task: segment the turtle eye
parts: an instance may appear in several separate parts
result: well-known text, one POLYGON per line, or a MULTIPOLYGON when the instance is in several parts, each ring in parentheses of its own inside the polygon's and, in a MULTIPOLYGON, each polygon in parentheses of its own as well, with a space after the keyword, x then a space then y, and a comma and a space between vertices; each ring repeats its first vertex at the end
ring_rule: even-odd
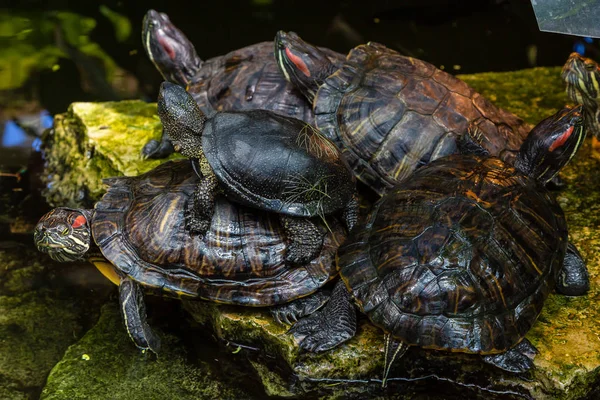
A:
POLYGON ((588 71, 592 71, 596 69, 596 65, 592 63, 587 63, 586 62, 585 67, 588 71))
POLYGON ((70 229, 66 228, 62 230, 61 235, 63 236, 67 236, 69 232, 69 230, 70 229))

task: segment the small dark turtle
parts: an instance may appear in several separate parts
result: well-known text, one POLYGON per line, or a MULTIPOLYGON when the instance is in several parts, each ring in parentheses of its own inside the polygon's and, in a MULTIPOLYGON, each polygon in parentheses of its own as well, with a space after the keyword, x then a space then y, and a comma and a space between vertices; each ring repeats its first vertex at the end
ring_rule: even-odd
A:
POLYGON ((481 145, 492 155, 498 155, 504 149, 517 151, 532 127, 516 116, 495 106, 462 81, 426 62, 399 54, 383 45, 371 42, 352 49, 339 69, 317 48, 303 41, 293 32, 287 33, 279 31, 275 39, 275 50, 280 68, 288 80, 296 85, 313 105, 316 127, 340 148, 359 179, 380 194, 408 176, 417 168, 437 158, 459 152, 459 142, 469 127, 478 127, 481 145))
POLYGON ((561 76, 566 85, 567 96, 579 104, 583 104, 585 119, 588 131, 593 135, 592 145, 595 153, 600 153, 600 67, 594 60, 582 56, 577 53, 572 53, 565 64, 563 68, 561 76))
MULTIPOLYGON (((273 54, 273 42, 264 42, 248 46, 221 56, 216 57, 203 61, 199 58, 193 45, 179 29, 173 25, 166 14, 150 10, 144 16, 142 35, 143 44, 148 56, 166 80, 187 88, 205 114, 211 115, 216 111, 266 109, 297 118, 310 123, 315 123, 311 105, 292 84, 288 83, 280 72, 273 54)), ((144 156, 154 158, 164 158, 174 151, 166 135, 163 135, 160 142, 153 140, 146 144, 142 152, 144 156)), ((325 48, 320 48, 336 65, 344 61, 344 56, 325 48)))
POLYGON ((58 261, 72 261, 86 257, 98 267, 102 273, 119 286, 120 297, 126 329, 137 346, 144 350, 159 351, 159 339, 147 324, 142 289, 169 296, 203 299, 220 303, 255 307, 282 305, 273 309, 278 320, 289 322, 318 308, 326 298, 322 292, 314 293, 336 274, 332 259, 337 247, 344 239, 343 228, 334 221, 330 225, 331 233, 326 235, 321 253, 311 262, 301 266, 291 266, 284 262, 286 247, 284 231, 275 215, 236 205, 223 198, 217 200, 211 227, 204 237, 190 236, 185 228, 183 208, 197 187, 199 180, 188 160, 178 160, 165 163, 147 173, 137 177, 123 177, 107 179, 108 191, 92 210, 57 208, 42 217, 35 230, 34 237, 38 249, 58 261))
POLYGON ((203 234, 208 227, 212 217, 215 197, 220 189, 227 197, 242 204, 279 213, 289 241, 287 260, 294 263, 305 263, 320 253, 323 235, 309 217, 323 217, 338 211, 343 211, 346 225, 349 231, 357 221, 358 205, 354 176, 334 144, 305 122, 265 110, 220 112, 207 119, 190 95, 180 86, 167 82, 162 83, 158 100, 158 113, 163 124, 163 128, 173 142, 176 150, 185 156, 198 160, 203 177, 194 196, 187 209, 188 227, 191 232, 203 234))
POLYGON ((387 333, 384 381, 394 357, 404 353, 408 346, 485 355, 484 360, 507 371, 520 372, 532 367, 533 346, 523 338, 540 313, 547 296, 555 285, 560 294, 581 295, 590 288, 586 266, 575 246, 569 244, 565 217, 556 199, 543 185, 564 166, 577 150, 585 136, 580 107, 572 109, 566 108, 536 125, 518 153, 513 167, 498 158, 475 155, 450 155, 417 170, 406 180, 391 190, 377 202, 365 223, 358 225, 338 251, 337 261, 343 283, 336 285, 332 297, 323 309, 298 322, 291 330, 300 341, 303 348, 314 351, 327 350, 352 337, 355 331, 355 312, 350 300, 351 296, 372 322, 387 333))

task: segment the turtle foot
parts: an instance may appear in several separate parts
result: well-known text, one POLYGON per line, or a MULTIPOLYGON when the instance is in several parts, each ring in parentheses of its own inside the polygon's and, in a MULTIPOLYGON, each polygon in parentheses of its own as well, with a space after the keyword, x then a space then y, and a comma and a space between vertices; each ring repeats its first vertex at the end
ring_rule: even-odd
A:
POLYGON ((154 139, 147 142, 144 146, 142 150, 142 157, 145 159, 161 159, 167 157, 174 152, 174 148, 170 140, 163 138, 160 142, 154 139))
POLYGON ((200 216, 195 212, 193 207, 192 202, 190 202, 185 213, 185 224, 186 230, 192 234, 196 234, 203 235, 207 232, 210 227, 211 221, 208 221, 200 216))
POLYGON ((299 320, 299 319, 311 314, 319 309, 327 302, 330 297, 330 293, 326 291, 320 291, 311 295, 279 306, 273 307, 270 310, 271 314, 278 323, 291 325, 299 320))
POLYGON ((299 265, 306 264, 317 257, 322 249, 323 241, 323 234, 315 224, 310 220, 306 218, 301 218, 286 216, 282 215, 280 218, 286 234, 289 243, 286 252, 285 260, 289 263, 299 265))
POLYGON ((573 296, 577 296, 585 294, 589 289, 589 274, 585 262, 575 246, 569 242, 564 260, 562 269, 561 269, 556 287, 557 292, 564 295, 573 296))
POLYGON ((300 347, 305 350, 312 352, 321 352, 329 350, 353 337, 356 332, 356 313, 353 305, 350 300, 350 296, 342 282, 338 282, 331 297, 325 306, 320 310, 315 312, 309 316, 298 321, 289 331, 298 342, 300 347))
POLYGON ((533 345, 526 339, 523 339, 519 344, 503 353, 493 355, 483 356, 484 361, 503 370, 514 373, 521 373, 526 372, 534 367, 533 359, 537 351, 533 345))

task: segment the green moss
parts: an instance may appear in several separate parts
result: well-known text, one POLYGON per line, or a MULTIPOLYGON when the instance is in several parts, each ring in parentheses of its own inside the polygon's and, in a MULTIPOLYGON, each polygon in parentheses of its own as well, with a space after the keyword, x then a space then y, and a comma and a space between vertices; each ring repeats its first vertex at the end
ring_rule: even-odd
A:
POLYGON ((566 104, 572 103, 567 98, 560 75, 561 67, 535 68, 512 72, 506 72, 498 73, 494 72, 457 76, 498 106, 514 113, 533 125, 557 111, 566 104))
POLYGON ((203 363, 192 364, 187 361, 188 355, 177 338, 165 334, 161 335, 163 350, 158 360, 150 355, 143 355, 134 347, 125 331, 117 305, 110 303, 103 307, 100 319, 95 327, 86 333, 80 341, 67 350, 62 361, 55 366, 49 376, 41 398, 46 400, 107 399, 141 400, 152 399, 222 399, 249 398, 246 394, 217 380, 207 365, 203 363))
POLYGON ((43 139, 47 163, 45 173, 47 188, 44 195, 53 206, 88 207, 104 193, 103 178, 121 175, 139 175, 159 165, 163 160, 144 160, 141 156, 141 149, 148 140, 161 138, 161 126, 156 111, 156 104, 148 104, 141 101, 124 101, 101 103, 73 103, 66 114, 56 116, 55 129, 47 131, 43 139))
MULTIPOLYGON (((81 314, 93 317, 95 304, 76 290, 52 287, 52 273, 47 266, 39 262, 40 253, 24 248, 17 248, 0 252, 0 339, 0 398, 36 398, 40 391, 51 368, 59 361, 67 347, 75 341, 83 329, 82 323, 88 319, 81 314)), ((94 294, 100 301, 105 297, 101 291, 94 294)))

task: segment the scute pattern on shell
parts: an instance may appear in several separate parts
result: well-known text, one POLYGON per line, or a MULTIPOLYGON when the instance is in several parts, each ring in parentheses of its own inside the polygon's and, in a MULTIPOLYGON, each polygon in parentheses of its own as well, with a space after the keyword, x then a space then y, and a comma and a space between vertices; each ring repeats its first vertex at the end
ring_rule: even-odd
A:
MULTIPOLYGON (((313 123, 314 117, 311 106, 300 92, 281 74, 273 53, 273 42, 262 42, 233 51, 222 56, 212 58, 205 61, 192 82, 188 87, 188 91, 194 98, 203 112, 209 115, 216 111, 263 109, 270 110, 305 121, 313 123)), ((328 49, 322 49, 334 63, 339 64, 344 60, 344 56, 328 49)))
POLYGON ((314 106, 316 126, 341 149, 357 177, 380 194, 409 175, 415 169, 437 158, 457 152, 457 139, 466 132, 470 123, 475 120, 485 137, 483 144, 492 155, 497 155, 504 149, 517 150, 532 127, 516 116, 495 106, 471 88, 464 82, 424 61, 404 56, 377 43, 370 43, 353 49, 340 69, 326 79, 316 95, 314 106))
POLYGON ((502 352, 520 341, 535 321, 549 292, 554 288, 567 246, 567 228, 563 213, 553 196, 540 185, 496 158, 448 156, 416 171, 410 178, 390 191, 377 203, 366 223, 355 230, 338 252, 338 264, 342 278, 362 309, 374 323, 408 344, 428 348, 486 354, 502 352))
POLYGON ((285 264, 284 259, 286 246, 285 235, 277 216, 235 205, 222 198, 218 198, 211 226, 205 238, 190 234, 185 230, 184 213, 186 203, 193 193, 199 181, 187 160, 168 162, 141 176, 112 178, 105 181, 109 186, 106 195, 95 205, 95 215, 91 226, 94 238, 102 253, 121 273, 127 275, 147 288, 180 296, 197 297, 222 303, 252 306, 266 306, 284 303, 316 291, 336 274, 332 261, 338 244, 343 241, 343 227, 333 222, 333 234, 326 235, 322 252, 316 259, 304 266, 294 267, 285 264))

